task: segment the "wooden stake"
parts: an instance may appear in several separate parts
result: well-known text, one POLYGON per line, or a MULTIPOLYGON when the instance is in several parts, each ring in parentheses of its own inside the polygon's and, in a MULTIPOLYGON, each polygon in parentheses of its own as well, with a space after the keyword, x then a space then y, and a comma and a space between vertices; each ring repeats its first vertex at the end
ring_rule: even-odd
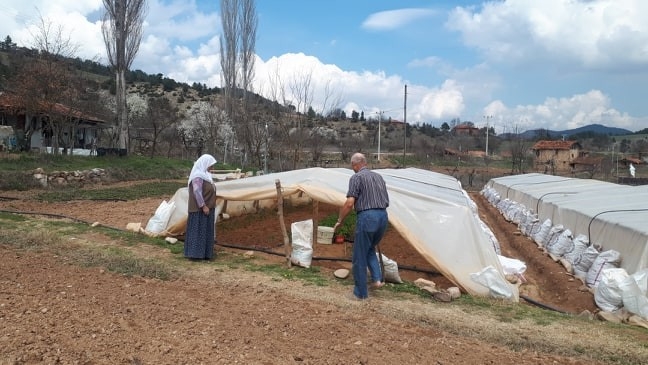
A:
POLYGON ((278 213, 283 236, 284 239, 285 255, 287 262, 287 266, 291 268, 291 262, 290 258, 292 249, 285 225, 283 213, 283 199, 281 185, 280 180, 276 178, 275 182, 277 194, 278 213))
POLYGON ((312 240, 311 244, 314 249, 317 238, 318 232, 318 227, 319 207, 319 203, 316 199, 313 202, 313 229, 312 240))

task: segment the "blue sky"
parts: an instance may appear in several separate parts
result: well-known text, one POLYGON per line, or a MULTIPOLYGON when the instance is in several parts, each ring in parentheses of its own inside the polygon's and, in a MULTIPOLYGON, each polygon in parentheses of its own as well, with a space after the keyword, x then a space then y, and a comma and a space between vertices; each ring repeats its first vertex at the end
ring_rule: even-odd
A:
MULTIPOLYGON (((648 2, 643 0, 510 0, 506 1, 326 0, 257 0, 258 25, 256 51, 255 91, 270 97, 272 89, 283 88, 290 100, 289 83, 310 78, 315 111, 337 106, 347 111, 364 111, 366 116, 386 115, 401 121, 404 117, 404 85, 408 87, 406 121, 430 123, 437 126, 454 118, 471 121, 478 126, 494 125, 497 133, 543 128, 562 130, 595 123, 637 131, 648 127, 648 103, 644 100, 648 83, 648 23, 641 14, 648 14, 648 2)), ((152 74, 159 73, 179 81, 220 86, 219 41, 221 27, 218 0, 150 0, 140 51, 133 67, 152 74)), ((106 63, 105 51, 100 31, 101 0, 24 0, 0 5, 0 37, 11 36, 19 45, 30 46, 34 25, 38 20, 38 13, 63 29, 79 47, 78 56, 106 63)))

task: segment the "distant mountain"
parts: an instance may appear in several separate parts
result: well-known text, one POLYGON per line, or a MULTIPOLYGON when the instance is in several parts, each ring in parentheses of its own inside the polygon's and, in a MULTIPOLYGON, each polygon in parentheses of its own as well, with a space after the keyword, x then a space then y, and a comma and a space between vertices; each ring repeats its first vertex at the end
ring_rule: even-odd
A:
POLYGON ((529 140, 538 138, 540 135, 552 138, 567 138, 573 135, 583 133, 592 133, 604 135, 613 136, 632 134, 633 132, 626 129, 614 127, 609 127, 598 124, 590 124, 590 125, 568 130, 556 131, 544 129, 535 129, 526 131, 517 135, 510 133, 499 135, 499 137, 504 138, 516 137, 529 140))

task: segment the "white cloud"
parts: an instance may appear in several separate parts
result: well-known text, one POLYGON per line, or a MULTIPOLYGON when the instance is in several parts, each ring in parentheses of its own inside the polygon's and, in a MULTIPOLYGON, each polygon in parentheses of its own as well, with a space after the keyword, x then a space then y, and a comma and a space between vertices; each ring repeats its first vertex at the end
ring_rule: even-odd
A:
POLYGON ((546 63, 574 69, 607 70, 623 70, 629 67, 648 66, 648 24, 645 20, 645 16, 648 12, 648 2, 641 0, 621 0, 611 1, 603 0, 581 1, 545 0, 541 1, 529 0, 510 0, 484 3, 479 12, 471 8, 457 7, 449 16, 446 27, 461 33, 465 44, 478 49, 490 60, 508 63, 536 63, 546 67, 546 63))
MULTIPOLYGON (((449 119, 460 117, 464 109, 464 101, 461 88, 454 80, 446 80, 439 89, 428 90, 420 100, 414 106, 412 116, 414 121, 420 121, 429 122, 430 119, 434 120, 449 119)), ((411 115, 408 112, 408 117, 411 115)))
MULTIPOLYGON (((473 9, 457 7, 451 14, 446 26, 461 33, 466 44, 483 52, 488 61, 464 68, 458 68, 445 59, 437 56, 415 59, 407 65, 412 68, 429 68, 438 78, 427 85, 406 80, 399 74, 388 74, 381 70, 343 70, 333 64, 324 64, 318 58, 300 53, 289 53, 263 60, 257 58, 255 89, 268 96, 273 77, 277 69, 284 84, 311 72, 314 108, 324 108, 325 88, 330 92, 326 107, 340 106, 350 115, 352 110, 364 111, 367 118, 381 111, 387 116, 403 120, 404 84, 408 85, 408 122, 437 123, 459 117, 478 123, 483 115, 492 115, 497 129, 516 124, 523 130, 533 128, 568 129, 594 122, 638 131, 648 125, 648 118, 634 118, 614 108, 610 98, 597 86, 583 87, 590 92, 559 98, 548 98, 538 105, 529 104, 508 107, 500 100, 493 101, 495 92, 506 86, 492 65, 494 61, 513 62, 526 66, 530 64, 569 66, 575 70, 600 69, 621 70, 634 67, 643 70, 648 63, 648 25, 639 18, 648 12, 648 2, 625 0, 611 1, 508 0, 497 2, 488 2, 477 12, 473 9), (487 105, 481 113, 478 105, 487 105)), ((194 0, 153 0, 150 4, 142 41, 133 69, 141 69, 148 73, 161 73, 180 82, 201 82, 211 87, 220 85, 219 40, 220 20, 216 11, 199 11, 194 0)), ((79 57, 93 59, 99 54, 105 64, 105 52, 99 24, 86 19, 97 19, 103 8, 101 0, 39 0, 0 4, 0 34, 10 34, 14 41, 24 46, 31 37, 25 28, 37 20, 36 7, 46 16, 65 26, 75 43, 80 44, 79 57)), ((364 29, 381 30, 394 29, 437 14, 431 9, 403 9, 372 14, 363 23, 364 29)), ((548 95, 558 93, 555 88, 548 91, 548 95)))
POLYGON ((503 102, 498 100, 491 103, 484 109, 484 115, 492 115, 495 128, 498 133, 515 131, 522 132, 526 130, 543 128, 558 131, 572 129, 591 124, 599 124, 628 129, 632 131, 637 131, 645 127, 648 118, 634 118, 613 108, 609 97, 598 90, 592 90, 584 94, 579 94, 568 97, 558 98, 547 98, 541 105, 519 105, 512 108, 506 107, 503 102))
POLYGON ((362 24, 363 28, 371 30, 390 30, 398 28, 402 26, 418 20, 433 16, 437 13, 433 9, 411 8, 409 9, 402 9, 378 12, 370 15, 362 24))
POLYGON ((220 22, 220 15, 216 12, 204 13, 198 10, 196 4, 195 0, 175 0, 169 3, 165 3, 159 0, 153 0, 149 2, 145 26, 145 33, 176 40, 185 41, 189 41, 213 35, 219 31, 221 27, 220 22))
POLYGON ((415 59, 411 61, 408 63, 408 67, 422 67, 431 68, 436 67, 443 64, 442 58, 434 56, 430 56, 422 59, 415 59))

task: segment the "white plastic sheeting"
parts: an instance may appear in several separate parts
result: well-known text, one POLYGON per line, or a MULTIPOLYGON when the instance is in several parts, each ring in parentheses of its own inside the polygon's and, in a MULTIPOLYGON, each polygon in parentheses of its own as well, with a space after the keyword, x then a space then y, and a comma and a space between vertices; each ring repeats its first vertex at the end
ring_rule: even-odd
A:
POLYGON ((633 273, 648 267, 648 186, 627 186, 590 179, 588 180, 532 173, 492 179, 485 187, 494 189, 502 200, 509 199, 522 205, 534 213, 540 223, 549 220, 555 225, 559 224, 571 231, 573 236, 584 235, 588 237, 590 244, 600 247, 601 251, 612 250, 619 252, 621 256, 620 266, 628 272, 633 273))
MULTIPOLYGON (((435 268, 448 279, 471 295, 492 296, 495 292, 497 296, 516 301, 518 297, 517 287, 507 282, 496 252, 499 248, 498 243, 483 229, 483 225, 478 216, 476 206, 454 177, 420 169, 408 168, 404 169, 379 169, 373 170, 382 175, 386 182, 390 198, 388 211, 390 224, 435 268), (490 274, 487 280, 475 281, 470 277, 485 270, 490 274), (493 283, 494 287, 487 288, 479 282, 493 283)), ((330 169, 310 168, 216 183, 218 200, 230 202, 251 201, 274 201, 276 197, 275 179, 280 181, 283 196, 292 196, 303 193, 315 200, 341 207, 345 201, 349 178, 355 173, 351 169, 337 168, 330 169)), ((174 216, 182 216, 182 212, 174 212, 174 216)), ((181 208, 183 204, 175 204, 181 208)))

